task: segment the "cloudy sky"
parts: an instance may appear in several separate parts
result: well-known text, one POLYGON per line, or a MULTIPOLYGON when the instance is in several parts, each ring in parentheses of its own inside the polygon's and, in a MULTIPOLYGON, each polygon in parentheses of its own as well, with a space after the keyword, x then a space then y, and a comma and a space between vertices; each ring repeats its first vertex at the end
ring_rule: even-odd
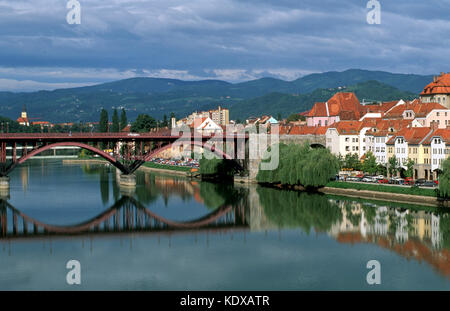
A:
POLYGON ((138 76, 178 78, 187 80, 206 79, 219 79, 235 82, 270 76, 288 80, 292 80, 309 73, 358 68, 406 73, 431 74, 450 70, 450 0, 381 0, 381 25, 370 25, 366 22, 368 0, 109 0, 78 0, 81 5, 81 25, 69 25, 66 20, 68 0, 0 0, 0 90, 25 90, 48 89, 83 85, 138 76))

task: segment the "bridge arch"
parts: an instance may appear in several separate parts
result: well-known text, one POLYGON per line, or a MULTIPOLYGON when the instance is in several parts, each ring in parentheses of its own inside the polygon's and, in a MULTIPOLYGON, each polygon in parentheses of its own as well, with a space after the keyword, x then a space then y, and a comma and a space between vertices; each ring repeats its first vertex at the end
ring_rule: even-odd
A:
POLYGON ((96 154, 105 159, 124 173, 128 173, 128 170, 117 160, 109 154, 97 148, 84 143, 76 142, 58 142, 42 146, 37 149, 33 150, 25 155, 21 157, 8 169, 7 173, 12 171, 16 165, 21 164, 33 157, 47 150, 57 147, 63 147, 61 146, 68 147, 66 146, 75 147, 79 147, 90 151, 96 154))
POLYGON ((213 224, 218 220, 233 210, 233 205, 225 205, 220 207, 208 214, 198 219, 184 222, 174 221, 167 219, 154 213, 133 198, 131 197, 123 197, 107 210, 93 218, 84 222, 78 224, 65 226, 46 224, 25 214, 18 210, 8 202, 5 202, 6 206, 14 212, 28 223, 44 229, 47 233, 66 234, 76 234, 88 231, 101 224, 115 215, 118 215, 122 207, 128 202, 132 204, 137 209, 142 211, 151 218, 163 223, 170 229, 193 229, 207 226, 213 224))

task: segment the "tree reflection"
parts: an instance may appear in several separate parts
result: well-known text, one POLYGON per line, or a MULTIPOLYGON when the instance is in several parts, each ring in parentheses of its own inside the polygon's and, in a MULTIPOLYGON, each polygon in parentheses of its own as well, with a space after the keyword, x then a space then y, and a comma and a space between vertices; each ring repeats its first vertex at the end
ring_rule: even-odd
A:
POLYGON ((265 188, 261 187, 257 189, 266 217, 272 222, 278 226, 284 228, 295 228, 299 227, 309 233, 313 228, 317 231, 324 232, 330 230, 333 225, 342 220, 342 213, 339 207, 333 203, 324 195, 319 194, 293 191, 281 191, 277 189, 265 188))

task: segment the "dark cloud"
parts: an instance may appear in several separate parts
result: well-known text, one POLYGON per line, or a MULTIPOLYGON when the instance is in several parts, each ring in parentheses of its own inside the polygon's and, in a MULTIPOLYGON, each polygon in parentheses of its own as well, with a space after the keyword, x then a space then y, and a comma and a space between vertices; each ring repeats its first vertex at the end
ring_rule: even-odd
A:
POLYGON ((105 80, 148 73, 159 76, 163 73, 192 79, 212 77, 242 80, 268 74, 287 79, 311 72, 360 68, 429 74, 449 70, 448 51, 450 44, 450 0, 431 0, 422 2, 380 0, 382 11, 381 25, 366 24, 366 0, 335 1, 329 0, 190 0, 147 1, 137 0, 80 0, 82 8, 81 25, 68 25, 65 19, 67 12, 65 0, 13 0, 0 2, 0 65, 3 69, 20 68, 22 74, 2 75, 3 79, 28 79, 26 72, 27 67, 33 80, 43 82, 92 82, 102 78, 83 76, 88 72, 109 73, 105 80), (46 77, 46 69, 41 76, 36 75, 36 68, 63 68, 65 75, 46 77), (226 73, 222 77, 218 72, 226 73))

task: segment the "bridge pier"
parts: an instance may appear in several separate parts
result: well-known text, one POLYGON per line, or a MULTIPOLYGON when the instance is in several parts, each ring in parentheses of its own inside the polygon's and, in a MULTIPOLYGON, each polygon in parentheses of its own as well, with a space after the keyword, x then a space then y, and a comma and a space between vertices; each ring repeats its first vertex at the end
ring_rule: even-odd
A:
POLYGON ((124 175, 126 174, 120 174, 119 179, 119 185, 125 187, 132 187, 132 188, 136 187, 136 176, 133 174, 124 175))
POLYGON ((8 176, 3 176, 1 177, 0 178, 0 198, 9 198, 10 194, 10 177, 8 176))

